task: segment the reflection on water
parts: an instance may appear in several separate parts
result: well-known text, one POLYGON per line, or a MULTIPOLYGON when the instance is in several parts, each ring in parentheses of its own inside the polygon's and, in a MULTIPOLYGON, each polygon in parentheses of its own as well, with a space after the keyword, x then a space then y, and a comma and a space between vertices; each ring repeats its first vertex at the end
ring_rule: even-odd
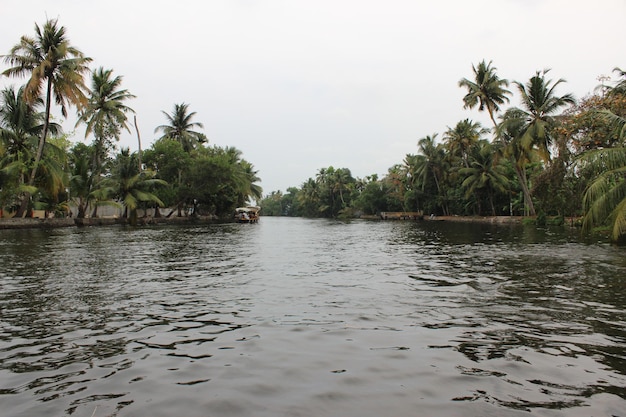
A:
POLYGON ((111 227, 41 231, 0 231, 0 396, 2 415, 143 416, 322 416, 401 416, 534 415, 553 416, 626 415, 626 259, 623 248, 579 243, 576 232, 518 227, 438 222, 338 222, 322 220, 264 218, 258 225, 235 224, 189 227, 129 228, 111 227))

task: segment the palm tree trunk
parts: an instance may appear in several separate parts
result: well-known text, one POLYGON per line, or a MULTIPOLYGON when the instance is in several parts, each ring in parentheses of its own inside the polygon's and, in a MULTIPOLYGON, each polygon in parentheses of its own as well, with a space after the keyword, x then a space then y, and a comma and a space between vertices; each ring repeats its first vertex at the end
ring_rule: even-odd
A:
POLYGON ((493 200, 493 193, 491 192, 490 191, 488 196, 492 212, 492 216, 496 217, 496 212, 493 200))
POLYGON ((515 160, 513 164, 524 195, 525 206, 528 207, 529 215, 535 217, 536 213, 532 199, 528 186, 526 177, 525 173, 521 167, 520 168, 515 160))
MULTIPOLYGON (((33 166, 29 179, 28 185, 31 187, 34 183, 39 164, 41 160, 46 141, 49 125, 51 101, 52 79, 48 77, 47 85, 46 102, 44 124, 33 166)), ((28 192, 24 192, 20 206, 14 217, 24 217, 32 195, 28 192)))
POLYGON ((137 119, 135 114, 134 117, 134 123, 137 136, 138 144, 138 166, 140 174, 142 171, 142 152, 140 135, 137 123, 137 119))

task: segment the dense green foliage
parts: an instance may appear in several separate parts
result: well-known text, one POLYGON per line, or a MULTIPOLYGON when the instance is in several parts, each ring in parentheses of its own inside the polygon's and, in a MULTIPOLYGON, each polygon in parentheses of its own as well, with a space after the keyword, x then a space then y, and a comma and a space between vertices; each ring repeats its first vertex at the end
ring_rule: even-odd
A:
POLYGON ((205 135, 194 130, 203 124, 192 120, 197 114, 189 111, 189 104, 175 104, 171 115, 163 111, 167 124, 155 127, 162 134, 146 152, 131 153, 128 149, 117 150, 116 145, 123 130, 130 132, 127 116, 135 111, 126 104, 134 97, 128 90, 121 88, 122 77, 113 75, 113 71, 101 67, 91 71, 87 66, 92 60, 70 44, 64 29, 53 19, 35 27, 35 37, 23 36, 3 59, 10 66, 1 73, 8 77, 26 77, 27 83, 16 91, 14 87, 7 88, 0 94, 0 211, 22 216, 35 209, 62 215, 69 214, 70 206, 74 207, 78 217, 98 216, 98 207, 113 205, 123 208, 122 215, 132 222, 136 221, 138 208, 153 208, 155 217, 161 215, 159 207, 172 207, 177 214, 231 216, 236 206, 247 204, 250 199, 260 199, 263 191, 256 183, 260 181, 252 164, 241 157, 241 152, 232 147, 223 148, 208 145, 205 135), (94 138, 91 144, 79 143, 71 146, 58 125, 49 120, 52 101, 61 106, 63 116, 67 116, 68 104, 77 108, 77 126, 85 126, 85 136, 94 138), (87 74, 91 76, 90 83, 85 82, 87 74))
POLYGON ((362 179, 352 177, 348 168, 322 168, 299 187, 290 187, 285 195, 279 191, 272 192, 261 201, 263 215, 331 217, 348 217, 356 215, 377 215, 385 211, 401 211, 443 215, 536 215, 537 222, 545 222, 548 217, 559 219, 566 217, 584 217, 585 230, 607 225, 611 227, 613 240, 626 236, 626 162, 624 158, 626 141, 626 72, 616 68, 618 80, 613 86, 604 85, 594 94, 576 102, 571 94, 559 94, 558 90, 566 81, 549 79, 549 70, 537 71, 526 83, 509 81, 498 77, 492 63, 484 61, 473 67, 474 79, 461 79, 459 86, 468 90, 463 99, 464 107, 488 112, 494 128, 488 129, 469 119, 462 120, 445 131, 440 140, 437 133, 424 136, 417 141, 417 153, 406 155, 402 162, 391 167, 382 178, 372 175, 362 179), (501 107, 510 102, 509 84, 516 87, 520 96, 520 106, 501 107))

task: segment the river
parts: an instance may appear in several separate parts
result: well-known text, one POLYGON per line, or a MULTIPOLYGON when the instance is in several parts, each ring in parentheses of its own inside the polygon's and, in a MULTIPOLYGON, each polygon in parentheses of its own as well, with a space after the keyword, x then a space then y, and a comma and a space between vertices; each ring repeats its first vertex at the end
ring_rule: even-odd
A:
POLYGON ((107 227, 42 230, 0 230, 0 416, 186 416, 361 416, 626 416, 626 248, 580 241, 577 230, 442 222, 382 222, 262 217, 259 224, 224 224, 205 226, 107 227))

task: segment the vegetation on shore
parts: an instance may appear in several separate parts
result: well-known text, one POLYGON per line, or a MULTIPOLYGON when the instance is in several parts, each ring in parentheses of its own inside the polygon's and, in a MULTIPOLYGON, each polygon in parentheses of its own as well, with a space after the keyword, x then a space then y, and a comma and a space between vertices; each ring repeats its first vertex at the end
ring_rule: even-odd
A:
POLYGON ((562 224, 565 217, 582 217, 585 231, 607 226, 614 241, 626 237, 626 72, 615 67, 616 82, 605 83, 607 76, 593 94, 576 101, 571 94, 559 92, 566 86, 564 79, 553 80, 549 70, 537 71, 527 82, 509 81, 498 76, 492 62, 483 61, 473 67, 473 77, 460 80, 459 85, 466 93, 462 101, 465 108, 487 111, 493 126, 486 127, 467 118, 445 131, 441 137, 436 132, 418 139, 416 153, 406 155, 403 161, 389 168, 387 174, 380 179, 377 174, 355 179, 348 168, 324 167, 298 187, 289 187, 286 192, 273 191, 261 201, 263 215, 329 217, 348 217, 398 211, 441 215, 480 216, 527 216, 538 222, 551 221, 562 224), (518 91, 520 105, 503 108, 511 102, 512 93, 509 87, 518 91))
POLYGON ((162 134, 149 148, 142 152, 140 135, 135 116, 133 124, 128 118, 136 112, 127 103, 136 97, 122 87, 122 77, 105 68, 89 69, 92 59, 70 43, 64 27, 55 19, 49 19, 41 26, 36 24, 34 37, 26 35, 2 58, 7 67, 2 72, 2 76, 26 79, 26 83, 20 87, 11 86, 0 92, 0 213, 15 213, 15 217, 24 217, 34 210, 42 210, 60 216, 69 214, 70 205, 77 207, 77 218, 98 217, 98 206, 115 205, 123 208, 123 216, 131 222, 137 221, 137 208, 154 208, 156 217, 161 215, 159 207, 175 207, 174 212, 163 214, 181 216, 183 212, 202 215, 231 216, 235 207, 262 196, 255 167, 243 158, 241 152, 233 147, 209 146, 205 135, 195 130, 202 127, 186 103, 175 104, 172 113, 163 112, 167 123, 154 129, 162 134), (71 108, 77 112, 77 126, 84 126, 86 138, 91 138, 91 142, 72 145, 67 136, 51 118, 51 107, 59 105, 65 118, 71 108), (116 149, 122 131, 131 132, 131 126, 136 131, 140 151, 131 153, 128 149, 116 149))
POLYGON ((138 208, 153 208, 155 217, 186 213, 229 217, 235 208, 251 200, 260 200, 264 215, 331 217, 373 215, 385 211, 402 211, 441 215, 518 215, 542 218, 582 217, 584 231, 607 227, 614 241, 626 237, 626 72, 615 67, 616 82, 608 82, 605 76, 594 94, 576 101, 571 94, 559 92, 567 85, 563 79, 554 79, 548 70, 538 71, 525 82, 501 79, 492 63, 483 60, 473 67, 472 77, 460 79, 463 107, 487 113, 493 125, 488 127, 466 118, 443 132, 429 134, 418 139, 416 152, 389 168, 387 174, 354 178, 348 168, 324 167, 298 187, 272 192, 263 199, 257 172, 235 147, 210 146, 188 103, 175 103, 171 112, 163 112, 167 124, 155 127, 156 140, 143 152, 134 110, 128 104, 135 96, 122 87, 122 77, 105 68, 89 68, 92 59, 70 43, 65 30, 56 19, 48 19, 42 26, 36 25, 34 36, 24 35, 2 59, 7 66, 1 76, 25 79, 25 85, 9 87, 0 92, 0 212, 23 217, 36 209, 60 215, 68 214, 70 205, 77 207, 77 218, 98 217, 98 207, 112 204, 123 208, 123 217, 135 222, 138 208), (89 142, 73 144, 51 116, 51 107, 59 106, 64 117, 73 108, 89 142), (116 149, 121 134, 135 130, 140 150, 116 149), (515 90, 520 98, 517 106, 510 104, 515 90), (175 207, 170 212, 161 214, 160 207, 175 207))

